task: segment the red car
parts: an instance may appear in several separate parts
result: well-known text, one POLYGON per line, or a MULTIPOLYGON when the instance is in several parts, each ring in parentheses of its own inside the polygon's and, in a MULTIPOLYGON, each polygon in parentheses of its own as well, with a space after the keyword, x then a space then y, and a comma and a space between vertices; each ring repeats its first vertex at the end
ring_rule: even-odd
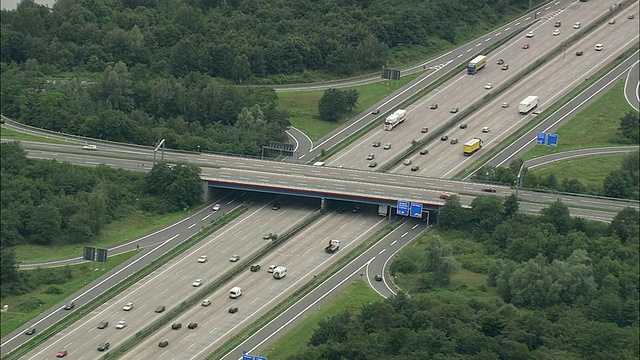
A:
POLYGON ((526 43, 522 45, 522 49, 528 49, 529 48, 529 44, 527 43, 526 43))
POLYGON ((56 355, 57 358, 61 358, 65 357, 68 353, 67 349, 62 349, 64 350, 60 350, 56 355))
POLYGON ((508 64, 504 64, 501 69, 504 70, 508 70, 509 68, 508 64))
POLYGON ((449 194, 442 194, 438 197, 441 199, 445 199, 445 200, 449 198, 449 194))

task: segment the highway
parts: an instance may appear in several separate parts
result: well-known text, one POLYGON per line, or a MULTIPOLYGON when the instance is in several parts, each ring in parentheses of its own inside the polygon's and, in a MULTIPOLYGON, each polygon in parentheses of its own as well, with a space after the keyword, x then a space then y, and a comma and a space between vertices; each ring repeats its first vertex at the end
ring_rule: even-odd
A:
POLYGON ((629 71, 627 76, 625 80, 625 96, 630 106, 632 106, 636 111, 640 111, 640 63, 636 62, 629 71))
MULTIPOLYGON (((53 357, 58 350, 67 348, 72 359, 95 359, 98 355, 97 346, 103 341, 108 341, 115 346, 150 324, 162 315, 153 313, 158 305, 164 305, 168 311, 188 297, 194 295, 224 273, 241 264, 242 260, 249 257, 269 244, 261 238, 268 232, 280 233, 301 220, 317 207, 317 201, 298 201, 296 206, 284 204, 280 210, 273 211, 268 203, 260 203, 250 207, 245 215, 233 221, 195 246, 96 309, 92 314, 59 333, 28 354, 24 359, 41 359, 45 357, 53 357), (122 311, 123 304, 132 301, 136 307, 130 311, 122 311), (129 325, 121 330, 115 328, 116 322, 124 319, 129 325), (110 324, 105 330, 97 329, 98 322, 108 320, 110 324), (226 259, 235 254, 240 255, 240 261, 235 263, 230 262, 226 259), (208 255, 208 261, 203 264, 196 261, 200 255, 208 255), (203 279, 202 287, 193 287, 192 282, 197 279, 203 279)), ((182 242, 190 236, 178 236, 182 242)), ((103 292, 108 287, 100 287, 103 292)))
POLYGON ((639 150, 638 146, 622 146, 618 147, 593 148, 567 151, 543 156, 541 156, 524 162, 525 168, 534 169, 578 158, 599 156, 603 155, 624 154, 639 150))

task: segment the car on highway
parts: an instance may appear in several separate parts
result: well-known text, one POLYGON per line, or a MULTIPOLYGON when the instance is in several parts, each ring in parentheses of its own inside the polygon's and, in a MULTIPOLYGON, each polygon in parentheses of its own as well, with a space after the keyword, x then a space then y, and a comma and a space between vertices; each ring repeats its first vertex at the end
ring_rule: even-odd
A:
POLYGON ((100 329, 104 329, 108 327, 109 322, 105 320, 103 321, 102 321, 98 324, 97 328, 100 329))
POLYGON ((438 104, 437 103, 433 103, 430 105, 430 109, 434 110, 438 108, 438 104))
POLYGON ((154 311, 156 313, 161 313, 165 311, 165 307, 164 305, 160 305, 156 307, 154 311))
POLYGON ((525 44, 522 44, 521 48, 524 49, 529 49, 530 45, 527 43, 523 43, 525 44))
POLYGON ((192 284, 193 287, 199 287, 201 286, 203 281, 201 280, 203 279, 196 279, 192 284))
POLYGON ((159 348, 160 347, 163 348, 167 346, 168 346, 169 343, 168 340, 163 340, 158 343, 159 348))
POLYGON ((115 327, 117 329, 123 329, 127 327, 127 325, 126 321, 122 320, 118 322, 115 327))
POLYGON ((560 31, 561 30, 557 29, 555 30, 554 30, 552 34, 554 35, 552 36, 556 36, 560 35, 560 31))
POLYGON ((100 344, 97 349, 99 351, 105 351, 109 349, 110 345, 110 343, 108 342, 104 342, 100 344))
POLYGON ((596 51, 600 51, 603 50, 603 44, 596 44, 595 49, 596 51))
POLYGON ((486 83, 484 87, 484 88, 488 90, 488 89, 492 89, 493 88, 493 84, 491 83, 486 83))
POLYGON ((502 108, 508 108, 510 106, 508 102, 503 102, 501 105, 502 108))
POLYGON ((410 165, 411 165, 412 161, 411 159, 406 159, 403 161, 403 165, 407 166, 410 165))
POLYGON ((218 204, 214 204, 212 208, 213 211, 219 211, 221 208, 221 204, 217 203, 218 204))
POLYGON ((428 152, 428 149, 425 148, 419 151, 420 155, 424 155, 428 154, 429 150, 428 152))
POLYGON ((490 130, 490 128, 488 127, 483 127, 482 132, 484 133, 488 133, 490 130))
POLYGON ((382 275, 378 274, 376 275, 375 276, 375 280, 378 281, 382 281, 383 279, 382 275))
POLYGON ((573 28, 575 29, 579 29, 581 26, 581 22, 576 22, 575 24, 574 22, 573 28))
POLYGON ((188 329, 193 329, 197 328, 198 324, 194 322, 190 322, 192 323, 188 323, 188 329))
POLYGON ((467 124, 465 123, 461 123, 459 126, 460 129, 465 129, 467 128, 467 124))
POLYGON ((583 51, 577 51, 576 54, 576 56, 582 56, 583 55, 583 51))
POLYGON ((339 214, 345 213, 346 211, 346 207, 340 207, 335 211, 339 214))
POLYGON ((372 143, 372 147, 379 147, 381 146, 381 142, 379 141, 375 141, 377 142, 372 143))
POLYGON ((67 356, 68 355, 68 351, 67 349, 63 349, 61 350, 56 353, 56 357, 58 358, 62 358, 67 356))
POLYGON ((370 113, 375 115, 379 114, 380 110, 380 108, 377 108, 375 109, 370 113))
POLYGON ((370 163, 369 161, 368 167, 373 168, 377 166, 377 162, 375 161, 371 161, 370 163))
POLYGON ((419 170, 419 166, 417 165, 415 165, 411 167, 411 171, 417 171, 419 170))
POLYGON ((446 141, 450 138, 446 135, 442 135, 444 136, 441 136, 440 140, 442 141, 446 141))
POLYGON ((634 19, 635 17, 635 15, 634 14, 630 14, 628 17, 628 19, 634 19))
POLYGON ((616 22, 616 20, 614 19, 610 19, 608 23, 611 25, 615 24, 616 22))
POLYGON ((229 259, 230 262, 235 262, 239 261, 240 258, 239 255, 232 255, 229 259))
POLYGON ((450 195, 446 193, 444 193, 440 195, 439 198, 442 199, 449 199, 450 195))
POLYGON ((457 107, 453 107, 450 109, 450 113, 457 113, 459 110, 459 108, 457 107))
POLYGON ((129 311, 133 309, 134 308, 134 304, 133 302, 129 302, 127 303, 123 306, 123 310, 125 311, 129 311))
POLYGON ((258 264, 254 264, 250 266, 250 271, 253 272, 258 272, 261 268, 262 267, 258 264))
POLYGON ((273 210, 279 210, 281 206, 282 205, 278 202, 277 202, 273 204, 271 208, 273 210))
POLYGON ((456 138, 451 138, 450 143, 451 144, 456 144, 458 143, 458 139, 456 138))
POLYGON ((527 38, 532 38, 534 37, 534 33, 532 32, 528 32, 526 35, 527 38))
POLYGON ((376 156, 372 153, 368 155, 367 156, 366 160, 373 160, 375 157, 376 156))
POLYGON ((388 150, 391 149, 391 143, 386 143, 383 148, 384 150, 388 150))
POLYGON ((72 310, 75 306, 74 302, 71 302, 69 303, 64 306, 64 310, 72 310))
POLYGON ((205 299, 201 302, 201 306, 206 307, 210 305, 211 305, 211 301, 207 299, 205 299))
POLYGON ((485 188, 480 191, 492 193, 496 193, 496 190, 492 188, 485 188))
POLYGON ((556 21, 554 25, 556 27, 561 27, 561 21, 556 21))
POLYGON ((230 307, 228 310, 228 312, 234 314, 232 313, 236 313, 238 312, 238 308, 236 307, 230 307))
POLYGON ((208 258, 207 255, 202 255, 198 258, 197 262, 199 263, 203 263, 207 262, 208 258))
POLYGON ((268 268, 267 272, 269 273, 273 273, 275 268, 279 265, 270 265, 268 268))
POLYGON ((36 328, 32 326, 30 327, 25 331, 25 335, 32 335, 36 333, 36 328))
POLYGON ((273 237, 273 233, 265 233, 262 238, 264 240, 269 240, 273 237))
POLYGON ((174 323, 171 325, 171 329, 174 330, 179 330, 182 326, 182 324, 180 323, 174 323))
POLYGON ((422 133, 427 133, 428 131, 428 127, 422 127, 421 132, 422 133))
POLYGON ((509 69, 509 65, 508 64, 504 64, 501 68, 501 70, 507 70, 509 69))
POLYGON ((356 205, 352 210, 352 213, 358 213, 360 210, 360 206, 356 205))
POLYGON ((504 59, 500 58, 497 62, 497 65, 501 65, 505 63, 504 59))
POLYGON ((83 146, 83 150, 93 151, 97 151, 97 146, 95 145, 86 144, 83 146))

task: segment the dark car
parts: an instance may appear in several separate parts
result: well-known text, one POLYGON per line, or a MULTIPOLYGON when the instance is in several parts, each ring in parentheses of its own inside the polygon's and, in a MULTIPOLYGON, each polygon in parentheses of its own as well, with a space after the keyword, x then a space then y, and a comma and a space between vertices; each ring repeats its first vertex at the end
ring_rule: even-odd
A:
POLYGON ((425 155, 428 154, 429 150, 428 152, 428 149, 424 148, 426 149, 422 149, 420 152, 421 155, 425 155))
POLYGON ((358 213, 360 211, 360 207, 358 206, 356 206, 352 209, 352 213, 358 213))
POLYGON ((380 108, 377 108, 370 113, 375 115, 378 114, 379 114, 380 110, 380 108))
POLYGON ((190 329, 194 329, 197 328, 198 324, 196 323, 189 323, 187 327, 190 329))
POLYGON ((102 321, 98 324, 97 328, 99 329, 103 329, 107 328, 109 323, 107 322, 109 321, 102 321))
POLYGON ((257 264, 253 264, 252 266, 251 264, 250 271, 253 272, 258 272, 261 268, 261 266, 257 264))
POLYGON ((164 341, 160 341, 158 344, 159 347, 163 348, 167 346, 168 346, 169 342, 166 340, 162 340, 164 341))
POLYGON ((72 303, 69 303, 64 306, 64 310, 72 310, 75 306, 74 302, 70 302, 72 303))
POLYGON ((171 327, 173 330, 177 330, 181 328, 182 326, 182 324, 180 323, 173 323, 171 327))
POLYGON ((483 192, 496 193, 496 190, 492 188, 486 188, 482 189, 483 192))
POLYGON ((436 103, 434 103, 430 105, 430 109, 436 109, 438 108, 438 104, 436 103))
POLYGON ((460 124, 459 128, 461 129, 465 129, 467 128, 467 124, 465 123, 461 123, 463 124, 460 124))
POLYGON ((372 146, 373 147, 379 147, 381 146, 381 142, 379 141, 377 141, 373 143, 372 146))
POLYGON ((161 313, 165 311, 165 307, 164 305, 160 305, 156 307, 154 311, 157 313, 161 313))
POLYGON ((417 165, 415 165, 411 167, 411 171, 417 171, 419 170, 419 166, 417 165))
POLYGON ((281 206, 281 204, 279 203, 275 203, 274 205, 273 203, 272 210, 279 210, 281 206))
POLYGON ((577 51, 576 54, 576 56, 582 56, 583 55, 583 51, 577 51))
POLYGON ((500 59, 497 61, 497 65, 501 65, 504 64, 504 59, 500 58, 502 59, 500 59))
POLYGON ((382 281, 383 279, 382 275, 378 274, 376 275, 375 276, 375 280, 378 281, 382 281))
POLYGON ((100 344, 97 349, 99 351, 105 351, 109 349, 110 345, 110 343, 108 342, 104 342, 100 344))
POLYGON ((442 141, 446 141, 450 138, 446 135, 444 135, 440 138, 441 140, 442 141))
POLYGON ((36 328, 34 327, 29 327, 25 332, 26 335, 31 335, 35 334, 36 330, 36 328))
POLYGON ((230 307, 228 311, 230 313, 236 313, 238 312, 238 308, 236 307, 230 307))
POLYGON ((501 69, 502 70, 507 70, 509 69, 509 65, 508 64, 504 64, 501 69))
POLYGON ((337 209, 336 212, 340 214, 345 212, 346 210, 346 208, 345 207, 341 207, 337 209))

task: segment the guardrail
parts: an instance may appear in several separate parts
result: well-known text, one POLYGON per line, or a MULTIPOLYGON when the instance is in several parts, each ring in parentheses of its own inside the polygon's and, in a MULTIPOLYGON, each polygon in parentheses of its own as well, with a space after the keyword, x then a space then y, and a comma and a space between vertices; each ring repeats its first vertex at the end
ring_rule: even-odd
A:
POLYGON ((244 204, 226 214, 212 221, 212 224, 204 228, 194 236, 170 250, 137 272, 123 280, 114 286, 64 318, 52 326, 40 333, 34 338, 25 343, 1 358, 4 360, 16 360, 25 355, 52 337, 60 331, 87 315, 104 303, 165 264, 169 261, 233 220, 244 213, 250 207, 244 204))

